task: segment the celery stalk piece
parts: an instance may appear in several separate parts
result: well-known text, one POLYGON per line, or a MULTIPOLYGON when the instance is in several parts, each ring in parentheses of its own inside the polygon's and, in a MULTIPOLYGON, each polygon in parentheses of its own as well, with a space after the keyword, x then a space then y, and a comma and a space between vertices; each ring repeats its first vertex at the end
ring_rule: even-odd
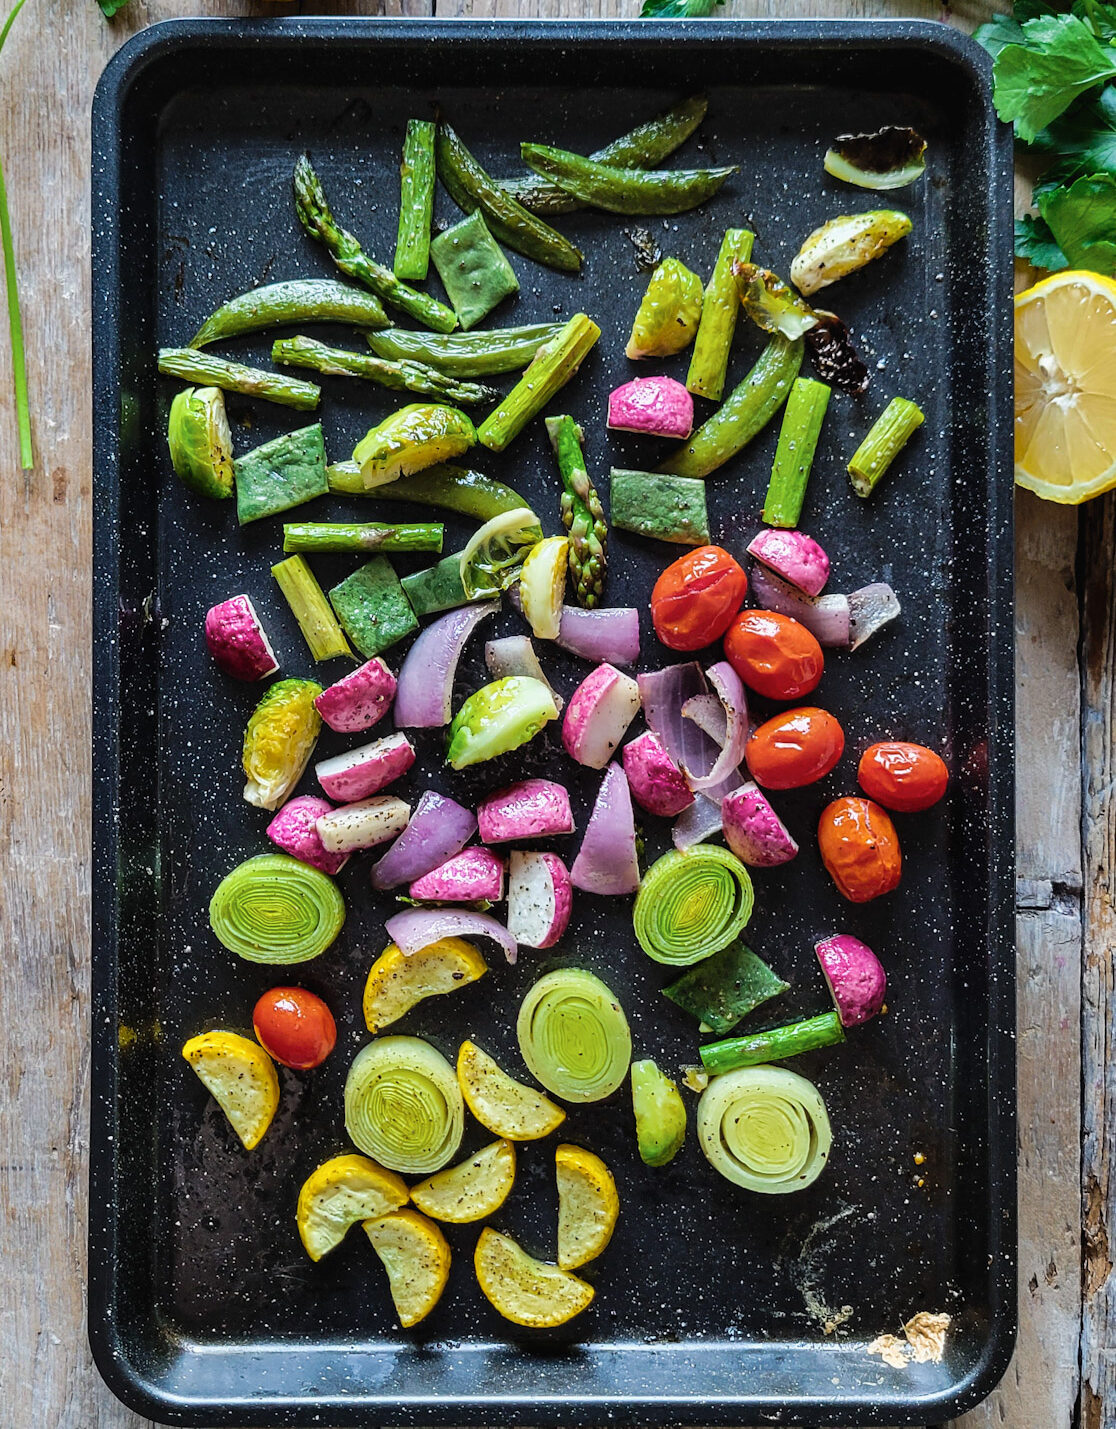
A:
POLYGON ((750 261, 755 235, 746 229, 729 229, 725 233, 711 278, 705 289, 699 326, 685 386, 692 393, 718 402, 722 398, 730 351, 740 305, 733 272, 733 263, 750 261))
POLYGON ((517 384, 478 429, 478 441, 493 451, 503 451, 523 428, 575 375, 585 357, 598 340, 601 330, 586 314, 578 313, 571 318, 556 337, 541 347, 517 384))
POLYGON ((833 1011, 801 1021, 755 1034, 730 1038, 700 1047, 702 1064, 709 1073, 716 1075, 780 1060, 809 1051, 841 1043, 846 1039, 838 1014, 833 1011))
POLYGON ((313 658, 317 662, 343 655, 353 658, 353 652, 304 556, 296 555, 273 566, 272 572, 299 625, 313 658))
POLYGON ((425 522, 389 524, 371 523, 308 523, 284 524, 284 552, 428 552, 441 552, 444 533, 443 523, 425 522))
POLYGON ((397 240, 393 269, 396 278, 412 281, 424 280, 428 274, 431 227, 435 184, 435 124, 431 121, 410 119, 407 125, 400 170, 401 180, 401 198, 397 240))
POLYGON ((895 397, 873 425, 847 465, 854 492, 863 499, 868 497, 913 433, 924 421, 923 413, 916 404, 902 397, 895 397))
POLYGON ((790 528, 797 526, 817 445, 831 390, 826 384, 811 379, 797 378, 792 386, 785 410, 762 517, 767 526, 790 528))

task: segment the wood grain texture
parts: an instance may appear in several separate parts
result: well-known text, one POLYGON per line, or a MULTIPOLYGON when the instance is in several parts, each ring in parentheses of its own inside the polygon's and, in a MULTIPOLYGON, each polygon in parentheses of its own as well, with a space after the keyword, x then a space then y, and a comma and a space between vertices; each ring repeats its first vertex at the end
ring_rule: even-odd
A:
MULTIPOLYGON (((89 563, 93 481, 89 453, 89 108, 95 81, 113 49, 145 24, 182 15, 260 16, 291 11, 284 7, 224 0, 136 0, 110 25, 91 0, 38 0, 18 19, 0 62, 4 84, 0 136, 20 269, 37 461, 32 473, 19 474, 5 340, 0 343, 0 662, 6 685, 0 711, 0 1006, 6 1010, 7 1053, 0 1111, 0 1196, 8 1253, 0 1287, 0 1420, 7 1429, 132 1429, 147 1424, 114 1401, 92 1366, 83 1332, 88 1075, 89 563)), ((960 1424, 1052 1429, 1070 1423, 1075 1392, 1078 1083, 1075 1058, 1080 926, 1074 900, 1081 881, 1076 772, 1076 603, 1072 582, 1076 519, 1025 500, 1020 507, 1019 687, 1021 762, 1032 776, 1020 801, 1022 903, 1020 919, 1021 1350, 998 1396, 960 1424)), ((1100 1092, 1086 1109, 1089 1161, 1096 1175, 1086 1394, 1105 1395, 1110 1320, 1100 1247, 1109 1216, 1105 1103, 1100 1092)), ((1090 872, 1109 867, 1110 799, 1112 589, 1091 604, 1090 637, 1104 653, 1087 703, 1098 754, 1088 807, 1109 817, 1090 850, 1090 872)), ((970 0, 948 12, 929 0, 732 0, 725 13, 736 16, 907 15, 940 18, 969 29, 995 7, 970 0)), ((634 15, 637 0, 438 0, 438 15, 634 15)), ((429 14, 430 0, 340 0, 306 10, 362 14, 429 14)), ((1088 1005, 1107 1017, 1112 957, 1094 939, 1088 1005)), ((1099 579, 1113 538, 1111 504, 1092 544, 1099 579)), ((1099 1079, 1105 1042, 1098 1034, 1086 1054, 1088 1075, 1099 1079)), ((1111 904, 1106 891, 1089 906, 1110 930, 1111 904)), ((1116 1422, 1112 1409, 1089 1429, 1116 1422)))

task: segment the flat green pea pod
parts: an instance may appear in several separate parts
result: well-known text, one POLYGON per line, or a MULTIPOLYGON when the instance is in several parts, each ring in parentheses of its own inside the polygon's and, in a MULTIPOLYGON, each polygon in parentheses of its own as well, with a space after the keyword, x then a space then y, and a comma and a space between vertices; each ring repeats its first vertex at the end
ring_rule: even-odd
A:
POLYGON ((218 387, 204 387, 181 390, 172 401, 168 423, 168 442, 174 471, 186 486, 198 494, 217 499, 230 498, 234 491, 234 475, 231 436, 222 393, 218 387))
POLYGON ((652 1059, 634 1061, 631 1066, 632 1098, 639 1154, 645 1164, 656 1167, 668 1164, 683 1146, 686 1130, 686 1109, 675 1083, 662 1072, 652 1059))
POLYGON ((430 255, 463 329, 473 328, 506 297, 519 291, 519 284, 513 269, 489 231, 482 215, 478 209, 466 219, 441 233, 430 244, 430 255))
POLYGON ((910 219, 904 212, 892 210, 876 210, 854 215, 843 215, 831 219, 808 235, 791 265, 790 279, 803 295, 808 296, 866 265, 908 234, 913 226, 910 219))
POLYGON ((504 513, 522 508, 527 504, 519 492, 480 472, 440 463, 376 487, 365 487, 358 463, 336 463, 326 469, 330 492, 409 502, 456 511, 484 523, 504 513))
POLYGON ((435 404, 411 404, 398 410, 368 432, 354 449, 352 458, 360 467, 363 480, 367 486, 374 486, 420 471, 425 468, 462 454, 476 443, 476 429, 467 415, 450 406, 435 404))
POLYGON ((243 767, 247 780, 244 792, 244 800, 258 807, 273 810, 285 801, 304 772, 318 738, 322 720, 313 702, 322 692, 322 687, 314 681, 302 679, 286 679, 274 683, 262 696, 249 720, 243 743, 243 767))
POLYGON ((654 269, 634 320, 624 355, 631 359, 668 356, 684 349, 693 339, 700 323, 703 299, 703 288, 700 278, 675 258, 666 258, 654 269))
POLYGON ((521 370, 527 366, 541 347, 561 332, 563 324, 534 325, 445 335, 413 332, 397 328, 366 335, 369 345, 377 356, 391 360, 414 360, 436 368, 447 376, 466 377, 502 374, 521 370))
POLYGON ((673 215, 693 209, 714 196, 738 166, 669 171, 613 168, 572 152, 544 145, 524 143, 520 147, 521 156, 527 165, 587 205, 620 215, 673 215))
POLYGON ((523 676, 503 678, 482 687, 466 700, 450 726, 447 759, 455 771, 517 749, 535 736, 548 721, 557 718, 558 713, 551 691, 539 680, 523 676))
POLYGON ((343 896, 329 877, 307 864, 284 854, 263 854, 248 859, 231 871, 222 881, 209 902, 210 927, 222 945, 247 961, 278 965, 300 963, 320 955, 333 943, 345 921, 343 896))
POLYGON ((277 326, 311 323, 342 323, 360 328, 379 329, 389 326, 389 320, 379 300, 373 295, 332 279, 288 281, 262 286, 231 299, 208 317, 190 343, 191 348, 202 348, 210 343, 277 326))

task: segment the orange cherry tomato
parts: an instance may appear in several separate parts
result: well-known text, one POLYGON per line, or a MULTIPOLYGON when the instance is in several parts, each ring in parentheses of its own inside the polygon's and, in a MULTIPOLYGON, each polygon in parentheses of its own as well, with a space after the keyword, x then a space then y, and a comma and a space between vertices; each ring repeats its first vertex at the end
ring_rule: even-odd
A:
POLYGON ((740 612, 729 627, 724 640, 725 654, 734 671, 747 686, 764 697, 776 700, 798 700, 816 688, 824 671, 824 656, 820 645, 812 633, 796 620, 781 614, 762 610, 740 612))
POLYGON ((902 812, 918 812, 929 808, 942 798, 946 790, 949 776, 947 766, 938 754, 921 744, 899 741, 886 741, 872 745, 862 753, 858 768, 858 783, 870 797, 891 810, 902 812))
POLYGON ((858 797, 842 797, 829 804, 820 817, 818 829, 819 849, 825 866, 845 898, 855 903, 863 903, 892 891, 900 881, 902 866, 901 852, 895 828, 887 812, 871 800, 858 797))
POLYGON ((658 639, 671 649, 686 651, 697 650, 715 641, 723 635, 742 604, 747 591, 747 578, 743 569, 731 555, 720 547, 710 545, 695 549, 672 563, 659 577, 652 592, 650 612, 658 639))
POLYGON ((838 721, 824 709, 805 706, 783 712, 762 724, 754 731, 745 748, 745 760, 755 782, 767 788, 786 789, 801 787, 820 780, 835 767, 844 750, 844 733, 838 721))
POLYGON ((333 1016, 325 1002, 313 993, 297 987, 276 987, 263 994, 256 1003, 253 1013, 253 1024, 256 1038, 273 1059, 288 1067, 303 1070, 319 1066, 333 1050, 336 1040, 336 1028, 333 1016))

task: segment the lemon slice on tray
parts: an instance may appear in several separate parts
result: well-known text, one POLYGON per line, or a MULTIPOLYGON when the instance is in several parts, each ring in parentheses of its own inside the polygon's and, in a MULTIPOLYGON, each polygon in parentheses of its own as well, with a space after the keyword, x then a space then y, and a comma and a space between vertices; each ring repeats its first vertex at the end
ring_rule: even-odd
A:
POLYGON ((316 1168, 303 1184, 299 1194, 296 1217, 300 1238, 312 1260, 317 1261, 341 1243, 351 1226, 359 1221, 381 1217, 406 1205, 409 1190, 401 1177, 363 1155, 348 1154, 332 1158, 316 1168))
POLYGON ((1015 298, 1015 481, 1047 500, 1074 505, 1116 486, 1116 282, 1095 273, 1073 270, 1052 274, 1015 298))
POLYGON ((559 1202, 558 1239, 558 1265, 564 1270, 573 1270, 596 1258, 608 1245, 618 1218, 619 1202, 615 1180, 600 1157, 580 1147, 564 1143, 556 1148, 556 1176, 559 1202))
POLYGON ((486 1146, 457 1165, 437 1173, 412 1187, 411 1198, 418 1209, 434 1219, 454 1223, 467 1223, 482 1219, 496 1210, 505 1201, 513 1186, 516 1170, 516 1156, 511 1142, 502 1139, 486 1146))
POLYGON ((408 1208, 364 1223, 364 1228, 372 1245, 387 1271, 390 1291, 401 1324, 405 1329, 421 1321, 436 1305, 448 1280, 451 1256, 450 1248, 440 1229, 423 1215, 408 1208))
POLYGON ((457 1077, 466 1105, 477 1120, 496 1135, 514 1141, 534 1140, 544 1137, 557 1128, 565 1118, 565 1112, 543 1094, 511 1077, 487 1054, 468 1039, 460 1045, 457 1066, 457 1077))
POLYGON ((486 1227, 478 1239, 474 1257, 475 1270, 481 1290, 499 1313, 513 1323, 532 1328, 543 1328, 561 1325, 587 1308, 594 1296, 594 1289, 583 1280, 551 1263, 539 1261, 529 1255, 511 1238, 486 1227))
POLYGON ((256 1042, 232 1031, 213 1030, 190 1039, 183 1046, 182 1055, 217 1102, 246 1149, 251 1150, 259 1143, 269 1126, 279 1103, 279 1085, 276 1070, 269 1056, 256 1042))

